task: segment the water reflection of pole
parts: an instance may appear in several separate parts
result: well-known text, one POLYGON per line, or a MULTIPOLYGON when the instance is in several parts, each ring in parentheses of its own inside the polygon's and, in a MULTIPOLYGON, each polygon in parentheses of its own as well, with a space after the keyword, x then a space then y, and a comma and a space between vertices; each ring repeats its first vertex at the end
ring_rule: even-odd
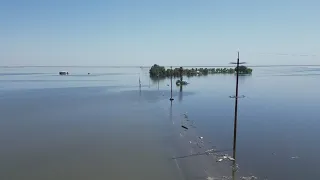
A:
POLYGON ((182 101, 182 96, 183 98, 182 93, 183 93, 182 91, 183 89, 182 88, 183 84, 182 86, 183 76, 183 67, 180 67, 179 72, 180 70, 180 82, 181 80, 180 85, 180 90, 179 97, 179 101, 182 101))
POLYGON ((172 116, 172 100, 170 103, 170 119, 173 124, 174 124, 174 122, 172 116))
POLYGON ((236 168, 236 164, 234 160, 233 162, 232 175, 232 179, 235 180, 236 178, 235 179, 236 175, 235 177, 236 168))
POLYGON ((180 88, 179 97, 179 101, 182 101, 183 93, 183 89, 181 84, 180 83, 180 88))
POLYGON ((172 105, 172 101, 174 100, 172 94, 172 72, 173 74, 172 69, 172 65, 171 67, 171 75, 170 73, 171 79, 170 77, 171 81, 171 97, 170 99, 171 103, 171 107, 172 105))
POLYGON ((141 84, 140 75, 139 78, 139 96, 141 96, 141 84))
POLYGON ((183 79, 183 67, 180 67, 179 71, 180 69, 180 80, 182 83, 183 79))

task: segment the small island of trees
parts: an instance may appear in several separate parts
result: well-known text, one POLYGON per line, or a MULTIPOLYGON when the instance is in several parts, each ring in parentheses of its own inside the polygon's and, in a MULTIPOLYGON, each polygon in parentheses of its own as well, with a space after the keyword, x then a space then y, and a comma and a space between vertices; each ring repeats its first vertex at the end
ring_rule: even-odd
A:
MULTIPOLYGON (((173 69, 167 69, 163 66, 160 66, 156 64, 150 68, 149 73, 151 78, 163 78, 170 77, 171 75, 174 77, 189 76, 187 77, 196 76, 205 76, 209 74, 233 74, 237 72, 237 68, 208 68, 201 68, 183 69, 182 67, 173 69)), ((245 66, 241 65, 240 67, 239 65, 239 74, 251 74, 253 70, 245 66)))

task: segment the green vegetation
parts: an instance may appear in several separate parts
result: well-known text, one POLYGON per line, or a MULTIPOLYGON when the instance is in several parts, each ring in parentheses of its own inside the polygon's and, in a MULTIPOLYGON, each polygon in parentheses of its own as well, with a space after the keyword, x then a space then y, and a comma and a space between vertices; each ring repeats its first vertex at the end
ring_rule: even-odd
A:
MULTIPOLYGON (((163 78, 170 77, 172 73, 173 78, 174 77, 179 77, 186 76, 190 77, 193 76, 200 76, 204 75, 205 76, 209 74, 233 74, 237 72, 237 68, 213 68, 209 69, 207 68, 201 68, 183 69, 182 67, 173 69, 165 69, 165 67, 156 64, 151 67, 149 71, 150 77, 154 79, 157 78, 163 78)), ((250 74, 252 73, 252 69, 248 68, 245 66, 239 66, 239 73, 242 74, 250 74)))
MULTIPOLYGON (((248 68, 245 66, 239 66, 239 74, 251 74, 252 73, 252 69, 248 68)), ((237 66, 235 69, 235 73, 237 70, 237 66)))

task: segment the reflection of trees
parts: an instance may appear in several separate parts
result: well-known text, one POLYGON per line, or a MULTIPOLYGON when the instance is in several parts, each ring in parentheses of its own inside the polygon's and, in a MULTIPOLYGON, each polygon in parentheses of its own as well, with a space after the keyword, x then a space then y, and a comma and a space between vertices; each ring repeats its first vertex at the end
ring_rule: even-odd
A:
POLYGON ((179 73, 180 76, 180 80, 182 83, 183 79, 183 67, 180 67, 179 70, 180 75, 179 73))
POLYGON ((179 96, 179 102, 181 102, 183 98, 183 86, 181 85, 182 86, 178 86, 180 87, 179 96))
POLYGON ((150 75, 150 78, 153 83, 157 83, 158 81, 162 82, 160 81, 165 81, 166 77, 151 77, 150 75))
MULTIPOLYGON (((239 74, 239 83, 241 84, 245 83, 246 79, 252 77, 252 74, 239 74)), ((236 79, 236 76, 235 77, 236 79)))
POLYGON ((160 82, 164 82, 166 78, 167 77, 151 77, 150 75, 150 78, 152 82, 153 86, 154 84, 158 84, 157 85, 159 91, 159 86, 160 82))

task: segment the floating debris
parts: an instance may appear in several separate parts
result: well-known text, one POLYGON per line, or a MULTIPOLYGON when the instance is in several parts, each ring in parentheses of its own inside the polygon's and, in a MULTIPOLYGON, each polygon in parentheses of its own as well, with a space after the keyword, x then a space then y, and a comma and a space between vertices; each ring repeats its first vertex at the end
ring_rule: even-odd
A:
MULTIPOLYGON (((170 159, 178 159, 191 157, 203 155, 207 155, 207 153, 205 152, 197 152, 197 153, 186 155, 177 157, 173 157, 170 159)), ((224 152, 227 151, 231 151, 229 150, 217 150, 215 151, 213 152, 215 153, 224 152)))
POLYGON ((213 177, 209 176, 205 179, 210 180, 228 180, 232 178, 232 177, 223 176, 221 177, 213 177))
POLYGON ((183 114, 186 119, 188 118, 187 112, 183 114))
POLYGON ((210 149, 206 151, 204 152, 212 152, 216 150, 214 149, 210 149))
POLYGON ((291 157, 291 159, 299 159, 299 156, 293 156, 295 157, 291 157))
POLYGON ((240 177, 241 180, 254 180, 258 179, 258 178, 254 176, 250 176, 248 177, 240 177))
POLYGON ((180 135, 180 137, 183 137, 184 136, 181 132, 180 135))
POLYGON ((233 177, 222 176, 222 179, 231 179, 233 177))
POLYGON ((216 150, 215 149, 211 149, 206 151, 205 150, 206 155, 210 155, 214 154, 216 150))
POLYGON ((181 127, 187 130, 188 130, 188 127, 187 127, 183 125, 181 127))
POLYGON ((199 137, 199 139, 203 139, 203 137, 199 137))
POLYGON ((227 154, 221 155, 217 154, 218 158, 221 159, 226 160, 226 159, 231 161, 235 161, 235 159, 227 154))
POLYGON ((224 160, 222 159, 218 159, 217 162, 222 162, 224 160))

